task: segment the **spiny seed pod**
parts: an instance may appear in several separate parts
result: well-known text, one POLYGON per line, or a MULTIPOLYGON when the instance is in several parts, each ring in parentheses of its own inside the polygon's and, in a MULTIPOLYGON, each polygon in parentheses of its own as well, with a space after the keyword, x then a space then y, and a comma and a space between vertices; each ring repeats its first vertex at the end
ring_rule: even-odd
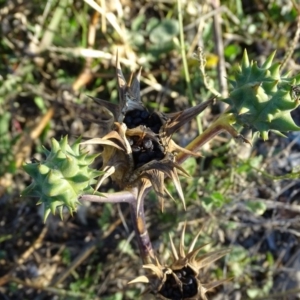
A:
POLYGON ((280 71, 281 63, 275 63, 272 64, 275 52, 268 57, 264 64, 260 68, 255 61, 250 63, 246 51, 243 56, 242 63, 235 77, 235 80, 231 82, 234 88, 229 97, 223 101, 231 105, 230 111, 235 114, 237 122, 243 126, 252 128, 254 132, 259 132, 264 141, 268 139, 268 132, 272 131, 282 135, 282 132, 297 131, 300 129, 294 122, 290 114, 290 112, 299 106, 299 95, 297 87, 300 82, 300 74, 295 77, 290 78, 286 76, 281 76, 280 71))
POLYGON ((152 272, 147 276, 140 276, 128 283, 147 283, 149 286, 145 293, 150 293, 155 294, 158 299, 198 300, 207 300, 206 293, 216 287, 227 281, 226 279, 204 284, 200 281, 199 276, 200 270, 227 254, 230 250, 218 250, 203 255, 197 258, 198 253, 205 245, 199 247, 195 249, 194 248, 200 233, 200 231, 193 240, 186 253, 184 243, 185 229, 185 225, 182 231, 179 251, 176 250, 172 239, 170 236, 170 240, 173 257, 173 263, 169 266, 161 264, 155 256, 152 263, 153 264, 144 265, 143 268, 152 272))
POLYGON ((88 167, 98 155, 90 155, 80 149, 80 140, 75 141, 73 145, 69 146, 67 137, 65 137, 59 142, 53 138, 51 140, 51 152, 44 148, 44 153, 46 156, 46 160, 42 162, 34 162, 23 166, 24 170, 33 178, 33 182, 23 191, 22 196, 28 195, 40 198, 38 204, 44 204, 44 222, 51 211, 54 215, 57 207, 59 210, 61 218, 62 218, 63 205, 67 207, 71 213, 76 210, 78 203, 78 197, 82 192, 92 191, 91 184, 95 181, 94 178, 99 176, 102 172, 92 170, 88 167))
POLYGON ((164 177, 170 177, 173 181, 185 208, 184 197, 178 177, 178 170, 184 175, 189 176, 186 172, 176 161, 176 152, 182 151, 194 156, 199 156, 199 155, 183 148, 176 144, 171 138, 173 133, 212 103, 213 99, 200 104, 196 106, 177 113, 170 114, 156 113, 158 112, 149 113, 140 100, 140 81, 141 69, 133 80, 133 74, 127 84, 117 58, 117 67, 116 74, 118 83, 119 97, 119 105, 113 104, 104 100, 94 99, 97 103, 101 104, 102 120, 94 120, 94 122, 104 125, 107 130, 107 134, 101 138, 95 138, 84 142, 83 144, 99 144, 103 146, 103 150, 102 154, 104 175, 99 181, 96 187, 96 191, 105 179, 110 176, 122 189, 137 186, 139 191, 137 209, 138 209, 145 190, 152 186, 156 192, 163 210, 163 200, 167 192, 164 185, 164 177))

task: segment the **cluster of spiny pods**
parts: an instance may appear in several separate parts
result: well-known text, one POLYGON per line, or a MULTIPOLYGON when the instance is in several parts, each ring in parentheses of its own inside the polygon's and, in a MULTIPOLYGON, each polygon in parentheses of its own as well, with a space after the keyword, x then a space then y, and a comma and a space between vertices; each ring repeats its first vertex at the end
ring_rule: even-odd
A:
MULTIPOLYGON (((105 178, 110 176, 122 189, 129 190, 136 188, 137 216, 141 216, 139 209, 143 209, 143 202, 149 188, 153 186, 163 209, 163 201, 169 195, 165 188, 164 181, 165 177, 170 177, 173 181, 184 205, 184 198, 177 172, 187 175, 185 171, 176 161, 176 153, 181 151, 190 155, 199 155, 177 145, 171 138, 173 133, 208 106, 212 100, 173 114, 165 114, 158 112, 149 113, 140 100, 140 72, 127 84, 117 61, 117 73, 120 101, 118 105, 99 99, 93 99, 99 104, 100 118, 93 121, 98 123, 105 132, 103 137, 90 139, 84 142, 76 141, 72 146, 68 145, 66 138, 58 142, 52 138, 52 147, 51 151, 44 150, 47 157, 44 162, 37 162, 26 165, 25 169, 35 180, 24 193, 40 197, 40 202, 45 204, 45 218, 58 207, 62 215, 62 206, 67 205, 71 212, 75 210, 78 203, 78 194, 84 192, 88 193, 94 178, 99 176, 99 172, 89 169, 88 166, 95 157, 90 155, 79 148, 79 144, 99 144, 104 148, 101 154, 103 161, 102 172, 95 189, 97 190, 105 178), (80 188, 78 183, 79 175, 81 180, 86 176, 86 180, 81 183, 80 188)), ((150 270, 149 276, 141 276, 130 282, 144 282, 149 284, 149 291, 162 299, 205 299, 206 291, 222 283, 221 282, 211 285, 203 285, 198 278, 199 270, 208 264, 224 255, 228 251, 218 251, 209 256, 195 258, 201 248, 194 248, 198 235, 185 255, 183 247, 184 231, 183 229, 182 240, 178 254, 171 239, 172 250, 174 261, 170 267, 161 264, 152 252, 144 263, 144 268, 150 270)), ((137 218, 136 222, 140 228, 142 224, 137 218)))
MULTIPOLYGON (((181 151, 186 157, 199 155, 177 145, 172 139, 172 135, 183 125, 197 115, 213 102, 212 99, 180 112, 168 114, 159 112, 149 113, 140 99, 140 72, 127 83, 124 77, 117 58, 117 77, 119 93, 119 105, 103 100, 95 99, 99 104, 100 119, 94 121, 100 124, 105 133, 103 137, 91 139, 82 143, 78 140, 70 147, 66 137, 59 142, 52 138, 52 151, 45 150, 46 160, 42 162, 34 162, 23 167, 35 180, 27 187, 23 194, 40 197, 39 203, 44 203, 45 220, 50 212, 55 213, 57 207, 62 215, 62 206, 67 206, 71 213, 77 209, 79 195, 92 192, 91 184, 95 183, 95 178, 100 175, 95 190, 99 188, 105 178, 111 177, 122 190, 135 191, 136 231, 144 238, 147 234, 143 211, 144 199, 150 188, 154 189, 163 209, 164 199, 169 196, 164 184, 165 177, 171 178, 185 208, 184 196, 178 176, 178 171, 184 175, 188 175, 176 159, 176 154, 181 151), (101 154, 103 161, 102 173, 88 167, 98 155, 90 155, 80 148, 80 144, 99 144, 104 148, 101 154)), ((236 137, 240 137, 231 125, 235 122, 252 129, 260 134, 263 139, 267 139, 270 130, 278 133, 300 129, 292 120, 290 112, 300 105, 298 90, 300 75, 290 78, 280 75, 280 64, 272 64, 274 54, 270 56, 262 66, 258 67, 256 63, 250 62, 245 51, 241 67, 232 82, 234 89, 225 101, 232 107, 221 117, 203 135, 212 137, 223 128, 236 137)), ((226 254, 229 250, 219 250, 199 256, 200 247, 195 247, 199 233, 194 239, 186 252, 184 244, 185 227, 183 228, 178 252, 171 238, 173 261, 169 266, 161 264, 155 255, 150 251, 144 267, 151 273, 147 276, 140 276, 130 283, 143 282, 149 284, 149 291, 161 299, 206 299, 206 292, 223 283, 223 280, 203 285, 198 276, 201 269, 226 254)), ((150 242, 140 249, 142 257, 150 242)))

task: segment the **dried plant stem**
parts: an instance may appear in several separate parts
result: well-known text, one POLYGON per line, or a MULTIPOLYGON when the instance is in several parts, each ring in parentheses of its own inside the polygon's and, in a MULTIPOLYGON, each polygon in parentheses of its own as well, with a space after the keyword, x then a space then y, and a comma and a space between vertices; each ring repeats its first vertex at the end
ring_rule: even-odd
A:
POLYGON ((59 4, 55 9, 53 16, 51 19, 50 23, 45 32, 43 35, 42 39, 39 46, 39 52, 40 52, 48 48, 52 43, 54 37, 56 33, 57 29, 66 10, 66 8, 68 4, 68 0, 60 0, 62 1, 57 1, 57 4, 59 4))
MULTIPOLYGON (((14 282, 21 286, 41 291, 49 292, 50 293, 64 297, 64 299, 71 298, 87 299, 86 298, 86 293, 75 292, 58 288, 44 286, 41 284, 37 284, 33 283, 28 280, 24 281, 16 277, 11 277, 10 276, 9 281, 14 282)), ((97 297, 96 297, 92 298, 96 300, 101 299, 97 297)))
POLYGON ((153 258, 154 254, 151 241, 146 227, 144 209, 144 203, 141 203, 137 212, 137 202, 132 202, 134 203, 130 203, 130 209, 132 221, 134 229, 138 243, 140 253, 143 264, 150 264, 151 262, 151 258, 153 258))
POLYGON ((284 70, 288 62, 293 54, 296 47, 298 43, 300 34, 300 9, 296 3, 293 3, 296 8, 298 13, 297 20, 297 28, 293 39, 290 45, 287 50, 282 62, 281 66, 281 70, 284 70))
MULTIPOLYGON (((183 24, 182 12, 181 1, 183 0, 177 0, 178 12, 179 29, 180 39, 180 46, 182 59, 185 77, 186 85, 187 83, 187 88, 189 99, 193 107, 194 106, 196 105, 192 90, 190 77, 187 62, 184 39, 183 24)), ((197 124, 199 132, 200 134, 202 131, 202 126, 200 116, 197 116, 196 121, 197 119, 197 124)))
POLYGON ((260 297, 254 298, 257 300, 268 300, 281 299, 285 299, 285 297, 293 295, 297 296, 296 295, 300 293, 300 288, 296 287, 298 288, 291 289, 281 292, 276 292, 276 294, 273 294, 269 296, 260 297))
POLYGON ((110 24, 118 34, 121 40, 125 43, 126 41, 126 35, 124 31, 124 26, 123 24, 119 24, 117 18, 114 14, 103 9, 97 2, 98 1, 90 0, 84 0, 86 3, 101 14, 103 18, 106 18, 110 24))
POLYGON ((128 191, 121 191, 123 192, 109 193, 101 193, 101 196, 97 195, 93 195, 87 194, 81 195, 79 198, 80 201, 85 201, 103 203, 132 203, 137 200, 136 199, 135 195, 128 191))
POLYGON ((121 219, 118 219, 110 225, 109 228, 94 240, 88 243, 80 252, 69 265, 67 269, 51 281, 50 286, 54 287, 62 283, 79 265, 97 249, 97 245, 98 245, 112 233, 116 228, 122 222, 121 219))
MULTIPOLYGON (((224 53, 224 46, 222 36, 222 29, 221 24, 222 22, 220 13, 216 13, 213 17, 214 22, 213 23, 214 32, 215 46, 215 51, 219 59, 218 60, 217 70, 220 92, 221 90, 221 96, 224 98, 228 96, 227 76, 226 71, 224 53)), ((220 8, 220 0, 212 0, 211 3, 214 9, 217 10, 220 8)), ((224 111, 225 109, 225 104, 224 102, 220 102, 221 110, 224 111)))
POLYGON ((223 96, 215 89, 211 86, 210 85, 207 80, 207 76, 205 70, 206 60, 203 51, 204 50, 200 47, 198 47, 198 51, 199 67, 203 79, 203 83, 206 89, 211 92, 214 96, 219 97, 223 96))
POLYGON ((130 207, 130 211, 133 225, 136 236, 138 243, 142 261, 145 264, 151 263, 151 259, 154 255, 152 246, 148 232, 146 228, 145 218, 144 211, 144 205, 143 200, 150 190, 149 187, 144 193, 143 198, 140 203, 138 211, 137 208, 137 188, 133 187, 130 191, 125 191, 114 193, 108 193, 110 194, 103 193, 101 196, 97 195, 92 195, 86 194, 79 197, 79 201, 87 201, 101 203, 128 203, 130 207))
MULTIPOLYGON (((231 125, 231 124, 235 123, 235 117, 231 114, 223 114, 209 127, 201 134, 190 143, 186 148, 187 149, 193 152, 195 152, 199 150, 204 144, 208 142, 215 136, 220 133, 224 131, 226 131, 232 136, 235 138, 240 138, 245 142, 251 144, 251 142, 246 139, 239 134, 231 125)), ((181 152, 176 156, 176 161, 181 164, 182 163, 189 157, 189 154, 181 152)))

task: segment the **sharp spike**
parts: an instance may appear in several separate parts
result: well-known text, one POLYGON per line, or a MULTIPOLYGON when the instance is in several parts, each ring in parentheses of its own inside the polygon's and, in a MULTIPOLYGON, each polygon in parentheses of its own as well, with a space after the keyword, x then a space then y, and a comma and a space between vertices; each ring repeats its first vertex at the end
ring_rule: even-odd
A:
POLYGON ((158 278, 162 278, 163 277, 163 273, 161 269, 158 267, 152 264, 147 264, 149 265, 144 265, 143 268, 152 270, 158 278))
POLYGON ((194 238, 190 246, 189 247, 188 252, 189 254, 192 250, 193 252, 193 250, 198 239, 202 231, 202 227, 194 238))
POLYGON ((141 276, 140 276, 128 282, 127 284, 140 283, 150 283, 149 278, 143 275, 141 276))
POLYGON ((205 243, 207 244, 204 244, 198 247, 187 254, 187 256, 186 256, 189 261, 191 261, 195 260, 196 256, 198 255, 199 251, 209 244, 210 243, 205 243))
POLYGON ((208 106, 211 104, 215 101, 215 97, 210 99, 195 106, 186 109, 180 112, 173 114, 165 114, 165 118, 166 117, 170 119, 170 121, 166 123, 165 129, 164 131, 167 137, 169 137, 179 129, 182 125, 187 123, 201 112, 208 106))
POLYGON ((44 223, 46 223, 46 221, 51 211, 51 209, 50 208, 46 208, 45 206, 44 210, 44 214, 43 219, 44 223))
POLYGON ((171 177, 173 182, 175 186, 179 196, 182 202, 184 209, 185 210, 186 210, 186 206, 183 192, 181 186, 180 182, 176 169, 173 169, 171 172, 171 177))
POLYGON ((249 59, 248 56, 247 51, 245 48, 242 59, 242 63, 241 67, 242 69, 240 70, 247 69, 250 65, 249 59))
POLYGON ((126 81, 122 71, 119 59, 119 54, 117 49, 116 58, 116 74, 118 85, 119 90, 125 88, 127 84, 126 85, 126 81))
POLYGON ((264 131, 260 132, 261 137, 264 141, 268 140, 268 131, 264 131))
POLYGON ((230 279, 224 279, 209 283, 205 284, 202 284, 203 289, 204 287, 205 292, 209 291, 226 282, 230 281, 233 278, 228 278, 230 279))
POLYGON ((186 227, 186 223, 185 221, 181 234, 181 236, 179 248, 179 253, 182 258, 186 257, 185 256, 184 245, 184 240, 186 227))
POLYGON ((102 177, 100 177, 97 181, 97 183, 94 190, 94 194, 97 191, 105 179, 111 176, 115 171, 116 170, 114 166, 107 166, 102 170, 105 172, 102 177))
POLYGON ((170 197, 172 201, 173 200, 175 202, 176 202, 172 195, 171 194, 164 185, 164 192, 168 195, 169 199, 170 197))
POLYGON ((129 80, 127 84, 128 87, 131 87, 132 83, 134 79, 133 78, 134 74, 135 73, 131 72, 129 80))
POLYGON ((143 106, 142 103, 140 103, 140 83, 141 71, 141 67, 140 69, 136 76, 133 79, 133 73, 131 74, 130 83, 129 85, 128 83, 129 89, 129 91, 135 101, 139 103, 141 107, 143 106))
POLYGON ((59 213, 61 220, 63 220, 63 205, 62 205, 58 207, 59 213))
POLYGON ((272 52, 274 53, 271 53, 262 66, 262 68, 263 68, 267 69, 271 67, 272 63, 276 53, 276 51, 272 52))
POLYGON ((206 254, 198 258, 197 261, 198 268, 200 269, 210 264, 224 256, 230 252, 230 249, 224 249, 222 250, 217 250, 206 254))
POLYGON ((169 235, 170 241, 172 253, 174 260, 177 261, 179 259, 177 251, 172 238, 170 234, 169 235))
POLYGON ((141 76, 142 68, 141 66, 136 76, 136 81, 137 79, 140 83, 140 81, 141 76))
POLYGON ((144 199, 143 194, 144 196, 144 192, 147 188, 149 186, 148 182, 149 181, 142 178, 141 181, 141 183, 139 187, 139 190, 137 198, 137 205, 136 212, 138 216, 139 214, 140 209, 143 199, 144 199))

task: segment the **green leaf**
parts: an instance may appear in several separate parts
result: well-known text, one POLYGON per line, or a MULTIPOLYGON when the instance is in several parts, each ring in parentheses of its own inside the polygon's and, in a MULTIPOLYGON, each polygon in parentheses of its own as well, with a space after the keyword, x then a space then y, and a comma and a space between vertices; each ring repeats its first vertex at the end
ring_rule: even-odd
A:
POLYGON ((146 31, 149 35, 151 31, 160 23, 159 19, 155 18, 149 18, 151 19, 147 20, 146 31))
POLYGON ((261 290, 257 288, 250 288, 248 289, 247 290, 247 294, 249 298, 253 299, 257 297, 261 294, 261 290))
POLYGON ((154 44, 160 44, 170 42, 179 32, 179 26, 177 21, 172 19, 165 19, 160 22, 150 33, 149 40, 154 44))
POLYGON ((185 169, 189 175, 193 176, 196 170, 197 164, 197 163, 196 159, 193 157, 191 157, 184 161, 184 163, 182 165, 183 169, 185 169))
POLYGON ((204 208, 208 211, 209 211, 214 208, 219 208, 223 206, 226 202, 226 199, 222 193, 218 192, 214 192, 208 197, 204 197, 202 200, 202 204, 204 208))
POLYGON ((252 200, 250 201, 246 201, 245 204, 248 210, 257 215, 263 215, 267 208, 266 204, 262 201, 256 200, 252 200))
POLYGON ((241 53, 241 49, 239 45, 233 44, 228 45, 225 49, 224 52, 226 58, 232 60, 236 58, 236 56, 240 54, 241 53))
POLYGON ((145 20, 145 16, 146 15, 142 14, 133 19, 131 23, 131 27, 132 31, 136 31, 135 32, 141 29, 141 26, 142 24, 145 20))
POLYGON ((42 97, 38 96, 36 96, 35 98, 34 96, 34 101, 37 106, 41 111, 42 113, 46 113, 47 109, 44 101, 42 97))

